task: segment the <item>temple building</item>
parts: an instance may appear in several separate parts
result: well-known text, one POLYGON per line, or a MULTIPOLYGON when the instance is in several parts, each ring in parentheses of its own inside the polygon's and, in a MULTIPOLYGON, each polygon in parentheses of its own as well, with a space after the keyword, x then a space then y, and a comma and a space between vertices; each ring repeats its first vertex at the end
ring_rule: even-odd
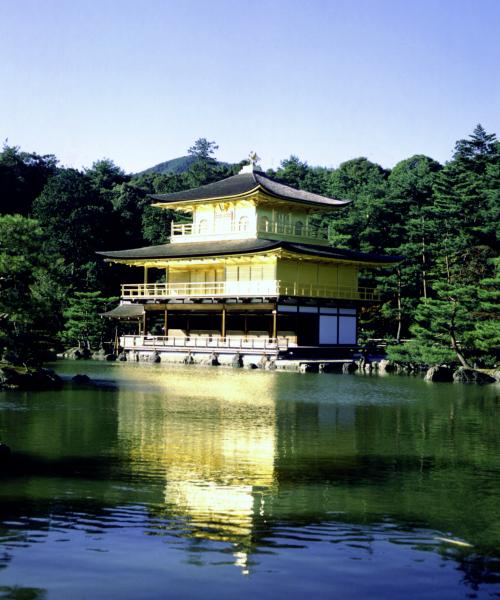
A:
POLYGON ((328 229, 317 225, 322 214, 340 210, 350 201, 330 198, 290 187, 267 176, 251 162, 236 175, 217 182, 184 191, 152 196, 155 208, 177 210, 183 222, 172 222, 170 243, 126 250, 99 252, 108 261, 143 269, 143 283, 122 283, 120 305, 105 316, 136 322, 137 331, 120 337, 120 343, 126 352, 177 355, 182 353, 189 358, 213 354, 222 361, 239 354, 242 360, 255 362, 255 354, 278 358, 316 357, 321 358, 350 357, 357 345, 357 319, 360 306, 378 300, 377 290, 358 286, 359 270, 384 267, 398 262, 399 258, 332 248, 329 244, 328 229))

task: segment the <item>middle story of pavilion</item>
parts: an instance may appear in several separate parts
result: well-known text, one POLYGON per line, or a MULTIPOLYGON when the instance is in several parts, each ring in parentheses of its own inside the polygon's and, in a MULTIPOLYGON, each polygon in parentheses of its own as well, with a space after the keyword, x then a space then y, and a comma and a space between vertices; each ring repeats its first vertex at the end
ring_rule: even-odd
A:
POLYGON ((328 244, 328 230, 315 225, 319 214, 338 210, 349 203, 292 188, 268 177, 250 165, 239 174, 218 182, 182 192, 152 196, 156 207, 176 210, 184 217, 191 215, 191 223, 172 223, 170 243, 126 250, 99 252, 107 261, 142 268, 142 283, 122 283, 120 305, 106 315, 113 318, 136 320, 139 344, 145 345, 147 340, 173 346, 194 343, 197 348, 252 347, 279 351, 285 348, 355 347, 357 338, 357 319, 360 305, 378 300, 377 289, 358 286, 359 270, 384 267, 398 262, 401 258, 333 248, 328 244))

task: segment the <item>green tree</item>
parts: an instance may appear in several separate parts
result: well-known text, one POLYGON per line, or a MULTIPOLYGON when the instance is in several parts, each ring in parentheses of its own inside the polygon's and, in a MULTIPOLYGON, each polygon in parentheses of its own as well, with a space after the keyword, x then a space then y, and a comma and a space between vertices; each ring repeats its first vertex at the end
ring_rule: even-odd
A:
POLYGON ((335 170, 330 173, 327 190, 329 195, 336 198, 352 200, 352 204, 340 213, 332 213, 329 218, 330 224, 330 236, 332 245, 370 252, 383 251, 390 231, 389 227, 391 220, 386 210, 387 180, 388 172, 379 165, 371 162, 365 158, 358 158, 343 163, 335 170))
POLYGON ((44 250, 42 243, 43 232, 37 221, 17 215, 0 216, 0 316, 0 346, 2 350, 7 350, 21 362, 37 362, 45 345, 49 344, 60 327, 62 306, 65 291, 59 280, 58 271, 63 266, 61 258, 44 250))
POLYGON ((441 282, 433 284, 437 297, 423 299, 418 306, 415 315, 415 324, 410 327, 417 343, 421 349, 421 354, 430 353, 435 353, 437 348, 440 348, 442 353, 448 353, 450 361, 459 361, 462 366, 468 366, 467 356, 472 348, 466 344, 470 339, 474 324, 471 318, 471 312, 476 303, 477 291, 474 286, 468 286, 441 282))
POLYGON ((20 214, 27 216, 31 211, 32 204, 36 197, 40 195, 46 183, 57 171, 57 159, 52 155, 41 156, 35 153, 29 153, 23 152, 17 147, 8 146, 5 144, 0 155, 0 214, 20 214))
MULTIPOLYGON (((444 352, 450 353, 464 366, 477 358, 481 352, 494 345, 488 338, 495 338, 493 319, 483 326, 480 318, 482 302, 481 293, 492 293, 483 290, 482 280, 490 281, 494 278, 492 260, 496 253, 494 232, 491 224, 498 212, 494 199, 498 199, 497 180, 499 159, 498 144, 493 134, 487 134, 479 125, 469 138, 457 142, 453 158, 442 170, 435 172, 432 187, 432 206, 424 206, 421 222, 421 233, 427 252, 423 295, 415 309, 415 324, 410 328, 422 351, 439 348, 444 352)), ((409 219, 410 226, 407 245, 400 248, 416 259, 419 239, 418 224, 409 219)))
POLYGON ((453 159, 458 160, 468 161, 470 166, 475 172, 484 173, 485 170, 491 159, 495 159, 498 153, 498 142, 495 134, 488 134, 484 129, 481 124, 478 124, 468 139, 463 139, 456 141, 453 159))
POLYGON ((492 262, 495 268, 495 272, 493 276, 484 279, 480 281, 481 286, 478 291, 478 302, 475 313, 475 317, 474 328, 472 332, 472 339, 479 355, 483 354, 487 354, 487 359, 492 365, 500 359, 500 258, 496 257, 492 262))
POLYGON ((117 300, 117 298, 106 298, 98 291, 94 292, 75 292, 73 296, 69 299, 68 306, 64 311, 65 323, 61 336, 66 343, 77 344, 79 348, 83 348, 87 350, 94 349, 101 347, 107 336, 110 340, 110 325, 109 320, 103 318, 101 314, 111 307, 117 300))
POLYGON ((277 171, 271 169, 266 172, 271 177, 276 177, 288 185, 314 193, 320 194, 326 194, 329 174, 329 170, 321 167, 310 167, 307 163, 302 161, 295 155, 291 155, 288 159, 281 161, 280 166, 277 171))
POLYGON ((124 171, 111 160, 112 159, 104 158, 93 163, 91 168, 83 170, 96 189, 100 192, 107 190, 111 190, 115 185, 121 184, 130 180, 130 176, 127 176, 124 171))
POLYGON ((218 145, 213 141, 209 141, 205 138, 198 138, 188 150, 189 155, 195 158, 195 162, 191 164, 186 174, 188 187, 195 187, 213 182, 223 178, 227 176, 227 168, 223 167, 219 167, 215 158, 214 153, 218 149, 218 145))
POLYGON ((148 196, 148 189, 141 186, 137 179, 130 182, 122 183, 114 186, 111 192, 110 198, 113 206, 113 222, 118 225, 113 228, 113 243, 117 248, 122 247, 134 247, 141 246, 145 244, 142 228, 142 220, 143 214, 151 202, 148 196))
POLYGON ((64 257, 68 269, 67 273, 70 282, 77 288, 87 287, 96 288, 105 281, 101 278, 102 264, 96 257, 95 252, 109 247, 112 242, 111 232, 113 228, 111 203, 98 193, 88 176, 74 169, 65 169, 49 180, 42 193, 33 203, 33 211, 43 229, 46 252, 54 252, 64 257))
POLYGON ((307 162, 303 162, 295 155, 290 155, 289 159, 282 160, 278 169, 275 174, 277 178, 283 181, 287 184, 298 189, 302 188, 309 169, 307 162))
POLYGON ((194 143, 188 150, 188 155, 195 157, 199 161, 212 162, 216 162, 214 157, 215 151, 219 148, 215 141, 209 141, 205 138, 198 138, 194 143))
MULTIPOLYGON (((160 244, 168 241, 170 234, 170 225, 173 220, 181 221, 183 217, 174 211, 166 209, 162 209, 152 206, 152 200, 148 195, 153 194, 161 194, 179 191, 189 188, 188 177, 184 174, 163 174, 156 173, 145 175, 135 178, 124 188, 119 192, 123 198, 127 198, 126 206, 132 211, 134 202, 131 198, 131 194, 136 198, 135 202, 136 206, 135 213, 138 219, 137 231, 141 231, 141 236, 144 243, 160 244), (129 191, 125 197, 123 193, 125 189, 129 191)), ((122 209, 114 200, 115 211, 119 213, 122 209)))
POLYGON ((429 218, 434 201, 433 190, 434 180, 442 166, 432 159, 422 155, 416 155, 397 164, 391 172, 388 178, 387 202, 385 208, 392 221, 384 234, 385 240, 385 251, 405 257, 404 261, 387 273, 382 272, 377 278, 379 286, 385 293, 382 313, 398 325, 395 334, 396 340, 408 335, 408 328, 412 321, 419 298, 428 296, 428 272, 432 264, 434 248, 432 242, 432 222, 429 218))

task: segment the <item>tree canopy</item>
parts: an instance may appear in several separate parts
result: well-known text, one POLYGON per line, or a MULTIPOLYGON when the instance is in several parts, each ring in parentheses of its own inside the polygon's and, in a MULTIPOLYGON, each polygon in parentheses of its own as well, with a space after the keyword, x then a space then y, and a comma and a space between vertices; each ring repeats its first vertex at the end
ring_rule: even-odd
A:
MULTIPOLYGON (((399 255, 405 257, 395 269, 361 272, 361 285, 376 285, 382 294, 381 306, 363 310, 360 326, 363 335, 394 339, 392 354, 422 362, 446 360, 492 364, 499 358, 498 279, 498 225, 500 214, 500 145, 495 135, 477 124, 471 135, 456 142, 449 161, 443 165, 421 153, 402 160, 389 170, 363 157, 347 160, 335 168, 312 166, 293 153, 281 162, 279 168, 267 173, 299 189, 352 201, 348 208, 325 215, 313 215, 312 221, 328 229, 331 246, 399 255), (401 341, 411 337, 409 346, 401 341)), ((150 195, 179 191, 222 179, 236 173, 244 162, 229 165, 215 161, 216 142, 200 137, 189 147, 190 165, 183 173, 150 172, 134 176, 126 173, 108 157, 96 161, 86 170, 62 168, 54 155, 39 156, 5 144, 0 154, 0 246, 0 311, 4 316, 4 333, 15 324, 16 329, 41 326, 45 318, 52 332, 61 331, 82 293, 99 293, 98 300, 116 293, 121 273, 119 269, 107 269, 94 253, 99 250, 134 247, 168 242, 174 212, 152 208, 150 195)))

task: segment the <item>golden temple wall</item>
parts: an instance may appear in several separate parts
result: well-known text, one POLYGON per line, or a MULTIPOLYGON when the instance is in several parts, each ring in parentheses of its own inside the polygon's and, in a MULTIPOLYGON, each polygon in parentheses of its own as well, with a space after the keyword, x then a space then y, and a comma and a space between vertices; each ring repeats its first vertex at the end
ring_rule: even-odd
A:
POLYGON ((357 288, 358 274, 358 267, 355 265, 331 263, 333 264, 317 263, 310 261, 305 261, 285 259, 279 259, 277 266, 277 279, 281 281, 291 282, 295 282, 300 285, 316 285, 334 287, 338 286, 342 287, 357 288))

